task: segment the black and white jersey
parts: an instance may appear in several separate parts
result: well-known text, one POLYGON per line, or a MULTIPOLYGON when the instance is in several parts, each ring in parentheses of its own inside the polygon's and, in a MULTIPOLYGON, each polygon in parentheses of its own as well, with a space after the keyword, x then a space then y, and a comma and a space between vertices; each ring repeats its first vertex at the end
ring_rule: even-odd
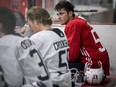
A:
POLYGON ((48 87, 52 87, 52 83, 51 81, 47 70, 46 67, 45 67, 41 57, 39 51, 36 50, 34 44, 33 46, 32 40, 31 42, 28 38, 24 38, 14 35, 7 35, 0 38, 0 65, 2 69, 1 71, 2 71, 4 78, 4 79, 8 86, 9 85, 8 87, 21 87, 23 84, 23 79, 25 79, 26 84, 31 84, 31 85, 36 82, 40 82, 40 81, 44 83, 48 87))
POLYGON ((56 28, 52 28, 54 29, 45 30, 38 32, 32 35, 30 38, 37 46, 39 51, 40 51, 43 59, 47 67, 49 72, 50 72, 50 75, 52 79, 53 84, 58 85, 61 87, 71 87, 71 74, 69 69, 67 59, 68 61, 68 50, 69 48, 66 36, 65 35, 62 31, 56 28))

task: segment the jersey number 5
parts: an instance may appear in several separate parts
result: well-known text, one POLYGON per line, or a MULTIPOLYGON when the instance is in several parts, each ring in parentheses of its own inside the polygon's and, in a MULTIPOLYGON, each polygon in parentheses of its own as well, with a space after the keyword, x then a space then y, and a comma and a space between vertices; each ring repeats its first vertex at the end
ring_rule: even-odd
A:
POLYGON ((101 48, 100 46, 98 50, 101 52, 104 52, 105 51, 105 47, 104 46, 100 40, 101 39, 97 36, 95 35, 97 35, 95 31, 92 29, 91 31, 94 41, 96 44, 99 43, 101 44, 101 48))
MULTIPOLYGON (((67 51, 66 50, 62 50, 59 52, 59 67, 66 67, 66 70, 68 70, 68 66, 67 66, 66 62, 62 62, 63 56, 64 55, 64 57, 68 54, 68 50, 67 51)), ((68 57, 68 56, 67 57, 68 57)), ((68 59, 68 58, 67 58, 68 59)))

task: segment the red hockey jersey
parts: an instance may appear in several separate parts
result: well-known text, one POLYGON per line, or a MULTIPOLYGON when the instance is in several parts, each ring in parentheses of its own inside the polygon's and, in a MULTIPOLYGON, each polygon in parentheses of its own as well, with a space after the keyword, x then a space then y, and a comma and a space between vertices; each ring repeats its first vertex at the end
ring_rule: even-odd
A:
POLYGON ((68 23, 65 28, 65 33, 68 39, 70 49, 69 50, 69 61, 72 62, 77 61, 75 60, 79 59, 85 64, 86 62, 90 62, 94 65, 91 67, 96 68, 98 67, 98 61, 101 61, 103 66, 104 72, 107 75, 109 75, 109 70, 110 66, 109 61, 109 57, 108 53, 106 49, 103 45, 98 35, 97 34, 92 28, 87 21, 80 17, 77 17, 75 18, 68 23))

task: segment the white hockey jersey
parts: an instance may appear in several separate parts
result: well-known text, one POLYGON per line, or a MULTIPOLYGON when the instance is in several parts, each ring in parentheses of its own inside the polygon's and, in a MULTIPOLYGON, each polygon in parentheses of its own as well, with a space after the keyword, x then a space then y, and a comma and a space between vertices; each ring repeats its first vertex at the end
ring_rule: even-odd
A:
POLYGON ((48 72, 41 58, 40 54, 35 48, 33 44, 29 39, 20 37, 15 35, 7 35, 0 38, 0 65, 2 69, 4 78, 8 86, 9 87, 21 87, 23 84, 23 78, 25 78, 26 85, 27 84, 32 84, 36 82, 40 82, 40 81, 44 83, 48 87, 52 87, 52 83, 49 76, 48 72))
POLYGON ((40 51, 43 59, 48 69, 48 70, 50 73, 52 80, 53 84, 55 85, 59 85, 61 87, 71 87, 71 74, 69 69, 67 59, 68 61, 68 50, 69 48, 66 36, 64 34, 62 31, 56 28, 52 28, 54 29, 44 30, 39 32, 32 35, 30 38, 34 43, 35 41, 35 43, 40 51))

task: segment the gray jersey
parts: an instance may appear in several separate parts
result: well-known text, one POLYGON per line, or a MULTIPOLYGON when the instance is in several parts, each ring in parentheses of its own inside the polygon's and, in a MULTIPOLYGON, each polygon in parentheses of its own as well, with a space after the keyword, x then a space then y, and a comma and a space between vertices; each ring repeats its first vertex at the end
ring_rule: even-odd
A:
POLYGON ((26 85, 27 84, 33 84, 33 83, 41 81, 42 82, 46 84, 47 86, 48 87, 52 87, 52 85, 51 81, 49 77, 49 75, 45 66, 44 65, 43 61, 42 60, 39 52, 37 52, 33 44, 29 39, 20 37, 19 36, 11 35, 7 35, 0 38, 0 65, 2 69, 3 72, 2 72, 4 76, 4 78, 6 82, 9 86, 10 87, 21 87, 23 83, 23 78, 25 78, 26 85))
POLYGON ((71 74, 69 69, 67 59, 68 61, 68 48, 69 48, 66 36, 64 34, 61 30, 54 28, 55 29, 44 30, 37 33, 31 36, 30 39, 36 44, 42 55, 43 60, 45 61, 46 65, 47 66, 51 76, 53 84, 59 85, 61 87, 71 87, 71 74))

